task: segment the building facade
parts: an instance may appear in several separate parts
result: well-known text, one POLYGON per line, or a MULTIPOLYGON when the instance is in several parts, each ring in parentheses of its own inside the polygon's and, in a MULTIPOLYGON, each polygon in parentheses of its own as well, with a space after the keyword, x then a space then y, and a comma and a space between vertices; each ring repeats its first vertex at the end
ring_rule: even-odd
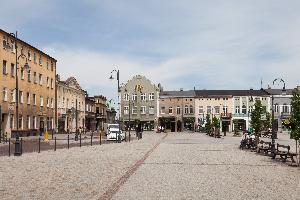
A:
POLYGON ((19 39, 17 40, 10 34, 0 29, 0 37, 2 40, 0 51, 0 61, 2 69, 0 75, 1 88, 2 92, 0 94, 2 115, 1 113, 1 131, 8 134, 8 137, 15 137, 16 133, 16 97, 18 96, 19 103, 18 106, 19 115, 18 120, 19 129, 18 134, 25 136, 34 132, 42 133, 46 130, 52 129, 56 127, 55 114, 55 88, 56 66, 56 60, 42 51, 19 39), (16 94, 16 81, 18 81, 18 94, 16 94), (25 69, 25 63, 28 63, 29 69, 25 69), (16 66, 16 59, 18 63, 16 66))
POLYGON ((179 132, 183 130, 183 129, 192 130, 194 129, 195 119, 195 91, 191 90, 192 91, 185 91, 181 90, 179 91, 161 91, 159 98, 159 125, 167 129, 170 129, 171 132, 179 132))
POLYGON ((121 121, 128 127, 133 127, 137 125, 137 123, 141 125, 145 130, 153 130, 155 126, 156 128, 158 116, 158 107, 159 87, 154 84, 149 80, 145 77, 140 75, 136 75, 124 85, 120 89, 120 111, 121 121))
POLYGON ((90 97, 86 96, 85 101, 85 127, 86 131, 95 131, 96 129, 96 118, 95 111, 96 113, 95 105, 95 101, 93 97, 90 97))
POLYGON ((66 81, 62 81, 58 80, 57 93, 57 97, 58 129, 59 132, 74 132, 78 129, 83 127, 85 123, 85 92, 80 86, 77 81, 74 77, 69 77, 66 81))
POLYGON ((222 131, 227 131, 225 132, 232 131, 231 123, 232 125, 232 111, 233 109, 232 92, 227 90, 196 90, 195 93, 196 94, 195 101, 195 110, 196 126, 199 127, 204 127, 207 114, 208 115, 210 115, 210 119, 214 118, 212 117, 217 117, 220 121, 220 126, 222 131))
POLYGON ((103 130, 104 128, 104 123, 106 123, 107 117, 106 101, 106 97, 105 97, 101 95, 96 95, 98 96, 94 96, 95 107, 96 125, 96 130, 103 130))

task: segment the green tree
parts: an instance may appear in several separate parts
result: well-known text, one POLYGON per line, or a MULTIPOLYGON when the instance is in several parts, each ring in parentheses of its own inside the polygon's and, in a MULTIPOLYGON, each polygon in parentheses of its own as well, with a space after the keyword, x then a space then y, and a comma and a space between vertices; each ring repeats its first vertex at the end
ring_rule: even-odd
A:
POLYGON ((272 128, 272 123, 271 114, 268 112, 266 112, 266 119, 267 120, 263 121, 263 127, 266 128, 272 128))
POLYGON ((263 113, 264 112, 261 101, 257 99, 255 102, 254 107, 254 109, 251 114, 251 125, 254 131, 256 140, 256 144, 258 144, 259 136, 259 134, 262 128, 263 124, 262 119, 261 121, 261 116, 263 113))
POLYGON ((236 119, 233 120, 234 130, 234 136, 238 136, 239 134, 238 120, 236 119))
POLYGON ((205 126, 206 132, 208 133, 212 132, 211 131, 212 126, 210 116, 208 113, 206 116, 205 122, 206 120, 205 126))
MULTIPOLYGON (((297 143, 299 142, 300 136, 300 91, 296 89, 296 90, 293 91, 293 96, 291 99, 291 104, 292 108, 291 115, 291 125, 292 123, 291 129, 292 127, 291 134, 291 138, 293 138, 295 140, 296 144, 296 153, 297 151, 297 143)), ((300 147, 299 149, 299 154, 298 165, 299 167, 300 157, 300 147)))

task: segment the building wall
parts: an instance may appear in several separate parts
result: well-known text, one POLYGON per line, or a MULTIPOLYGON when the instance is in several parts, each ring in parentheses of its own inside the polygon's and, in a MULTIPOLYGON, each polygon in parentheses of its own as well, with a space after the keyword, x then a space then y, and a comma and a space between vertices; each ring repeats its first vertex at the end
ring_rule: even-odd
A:
POLYGON ((77 128, 83 128, 84 124, 85 116, 85 94, 83 90, 75 84, 76 80, 73 78, 70 82, 66 81, 66 82, 58 81, 57 95, 58 117, 59 131, 68 131, 75 132, 76 130, 76 106, 77 108, 77 128), (76 104, 76 99, 77 101, 77 107, 76 104))
POLYGON ((207 114, 211 114, 210 115, 211 120, 213 116, 215 116, 220 119, 222 114, 227 113, 228 117, 232 114, 233 106, 232 96, 220 96, 218 97, 196 97, 195 102, 196 111, 195 113, 196 123, 201 125, 205 125, 203 123, 205 119, 207 114), (210 113, 208 108, 208 106, 209 108, 210 106, 211 110, 210 113))
MULTIPOLYGON (((30 79, 28 79, 28 72, 22 69, 26 61, 26 57, 20 57, 18 60, 18 72, 19 94, 19 112, 20 122, 19 129, 24 130, 39 129, 41 124, 44 123, 45 128, 50 129, 56 126, 54 118, 55 118, 55 86, 56 64, 56 60, 28 44, 22 41, 18 41, 17 44, 18 49, 17 52, 17 56, 21 55, 21 50, 28 59, 27 61, 30 68, 30 79), (36 104, 34 104, 34 95, 36 95, 36 104), (36 74, 36 82, 34 79, 34 74, 36 74), (29 99, 27 99, 27 92, 29 95, 29 99), (38 79, 41 74, 41 81, 38 79), (22 72, 23 70, 23 76, 21 76, 22 72)), ((0 97, 3 116, 2 126, 2 130, 10 136, 11 130, 16 128, 15 115, 16 117, 16 106, 12 96, 15 96, 16 80, 15 74, 16 66, 16 53, 13 43, 13 37, 0 29, 0 37, 1 41, 0 48, 0 63, 1 69, 0 74, 1 90, 0 97), (9 46, 13 48, 11 49, 5 44, 7 40, 9 46), (11 119, 13 125, 12 129, 10 127, 11 119), (14 64, 13 71, 10 68, 14 64), (4 67, 6 65, 6 74, 5 72, 4 67)))
POLYGON ((159 89, 156 85, 151 83, 151 81, 147 79, 143 76, 138 75, 135 76, 124 85, 120 89, 120 95, 121 107, 120 111, 121 117, 125 122, 129 122, 129 106, 131 107, 130 111, 131 115, 131 121, 138 120, 144 123, 156 123, 158 114, 157 111, 157 106, 159 93, 159 89), (141 99, 144 94, 146 99, 143 100, 141 99), (134 99, 133 95, 136 95, 136 98, 134 99))
POLYGON ((94 96, 95 106, 96 125, 96 129, 99 130, 103 130, 104 128, 104 124, 107 120, 107 114, 106 101, 106 97, 105 97, 101 95, 97 95, 99 96, 94 96))

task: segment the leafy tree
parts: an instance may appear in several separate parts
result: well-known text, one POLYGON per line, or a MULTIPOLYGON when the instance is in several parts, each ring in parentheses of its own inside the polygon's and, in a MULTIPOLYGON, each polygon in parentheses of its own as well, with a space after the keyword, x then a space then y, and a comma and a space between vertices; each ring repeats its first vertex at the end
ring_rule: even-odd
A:
POLYGON ((212 120, 212 125, 215 129, 215 138, 217 133, 218 136, 219 135, 220 121, 215 115, 212 120))
POLYGON ((206 115, 206 119, 205 122, 206 120, 205 126, 206 132, 209 133, 210 133, 212 126, 210 116, 209 114, 206 115))
MULTIPOLYGON (((293 96, 291 99, 291 104, 292 108, 291 115, 291 129, 292 127, 291 134, 291 138, 293 138, 295 140, 296 144, 296 153, 297 151, 297 143, 299 142, 300 136, 300 91, 298 90, 294 90, 293 92, 293 96)), ((299 149, 299 159, 298 164, 299 166, 300 156, 300 147, 299 149)))
POLYGON ((266 119, 267 120, 263 121, 263 127, 266 128, 272 128, 272 123, 271 114, 268 112, 266 112, 266 119))
POLYGON ((234 136, 238 136, 239 134, 238 120, 236 119, 233 120, 234 130, 234 136))
POLYGON ((261 119, 261 115, 263 114, 264 110, 263 110, 261 101, 257 99, 255 102, 254 107, 254 109, 251 114, 251 125, 254 130, 256 140, 256 144, 258 144, 258 137, 263 125, 263 123, 261 119))

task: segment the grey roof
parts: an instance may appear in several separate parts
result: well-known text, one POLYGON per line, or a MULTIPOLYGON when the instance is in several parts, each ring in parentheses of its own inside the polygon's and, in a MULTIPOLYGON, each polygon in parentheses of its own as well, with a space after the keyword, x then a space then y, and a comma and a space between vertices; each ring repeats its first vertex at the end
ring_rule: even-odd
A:
POLYGON ((197 90, 195 91, 196 95, 196 97, 223 97, 240 96, 265 96, 269 94, 265 91, 263 90, 256 90, 250 89, 252 90, 197 90))
POLYGON ((195 91, 193 90, 189 90, 187 91, 161 91, 160 93, 160 97, 195 97, 195 91))
POLYGON ((284 89, 264 89, 268 94, 273 95, 281 95, 283 94, 288 95, 292 95, 292 93, 294 89, 285 89, 285 91, 282 90, 284 89))

